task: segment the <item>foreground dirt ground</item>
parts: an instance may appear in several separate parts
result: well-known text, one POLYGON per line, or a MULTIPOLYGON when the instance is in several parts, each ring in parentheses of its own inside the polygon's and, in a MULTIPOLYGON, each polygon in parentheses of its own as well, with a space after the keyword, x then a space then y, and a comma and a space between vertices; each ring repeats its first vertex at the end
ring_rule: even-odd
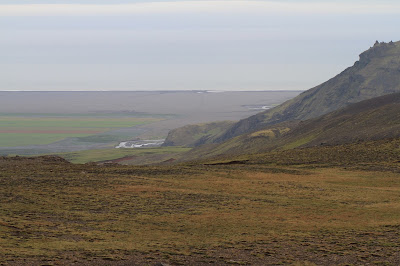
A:
POLYGON ((10 265, 133 265, 205 265, 209 264, 224 265, 260 265, 293 264, 298 265, 329 265, 366 264, 400 265, 400 174, 395 171, 375 171, 336 166, 312 167, 308 165, 277 165, 272 163, 242 164, 202 164, 140 167, 115 165, 71 164, 58 157, 0 158, 0 263, 10 265))

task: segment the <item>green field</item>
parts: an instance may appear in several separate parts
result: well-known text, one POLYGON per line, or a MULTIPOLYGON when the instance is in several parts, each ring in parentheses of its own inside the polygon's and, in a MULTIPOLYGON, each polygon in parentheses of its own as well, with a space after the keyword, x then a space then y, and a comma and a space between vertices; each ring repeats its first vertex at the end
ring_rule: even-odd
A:
POLYGON ((62 157, 71 162, 80 164, 83 163, 104 161, 113 160, 126 157, 136 156, 145 158, 146 157, 150 158, 156 162, 155 156, 160 156, 161 162, 163 158, 162 155, 171 156, 177 155, 181 153, 189 151, 192 148, 174 147, 161 147, 159 148, 147 148, 125 149, 114 149, 116 148, 108 149, 88 150, 82 151, 59 154, 62 157))
POLYGON ((43 117, 17 118, 19 117, 0 117, 0 129, 7 128, 44 128, 48 129, 59 128, 82 128, 86 129, 91 128, 104 128, 102 129, 125 127, 130 127, 150 122, 151 121, 155 121, 155 119, 147 118, 94 118, 88 117, 84 118, 70 117, 59 117, 55 118, 43 117))
POLYGON ((0 147, 8 147, 19 146, 36 145, 47 144, 62 140, 69 137, 85 137, 91 134, 42 134, 44 133, 37 134, 29 133, 31 134, 23 133, 0 133, 0 147))
POLYGON ((66 115, 58 117, 50 117, 45 114, 42 116, 23 116, 19 117, 14 114, 12 115, 0 115, 0 147, 9 147, 48 144, 68 138, 83 138, 79 141, 96 142, 102 143, 107 142, 114 142, 119 140, 122 136, 104 135, 97 135, 114 129, 123 128, 127 128, 139 125, 160 121, 160 118, 143 117, 100 117, 80 116, 74 115, 70 117, 66 115))

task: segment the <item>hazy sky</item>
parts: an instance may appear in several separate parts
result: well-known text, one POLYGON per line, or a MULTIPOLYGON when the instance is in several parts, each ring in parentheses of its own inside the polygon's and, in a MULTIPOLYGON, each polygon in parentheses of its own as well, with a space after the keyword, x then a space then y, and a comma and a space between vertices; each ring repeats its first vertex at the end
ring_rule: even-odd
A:
POLYGON ((387 1, 289 1, 187 1, 69 0, 0 0, 0 90, 194 90, 198 89, 215 90, 302 90, 310 88, 334 76, 358 60, 358 54, 372 46, 375 41, 400 41, 400 4, 399 0, 387 1))

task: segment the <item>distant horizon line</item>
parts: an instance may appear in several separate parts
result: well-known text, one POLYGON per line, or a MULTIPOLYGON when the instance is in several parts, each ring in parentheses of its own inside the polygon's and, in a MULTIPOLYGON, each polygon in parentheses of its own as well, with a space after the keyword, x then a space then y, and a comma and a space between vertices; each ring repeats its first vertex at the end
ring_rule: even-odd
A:
POLYGON ((298 89, 272 90, 174 90, 170 89, 172 90, 0 90, 0 92, 203 92, 212 93, 233 92, 277 92, 298 91, 306 91, 302 89, 298 89))

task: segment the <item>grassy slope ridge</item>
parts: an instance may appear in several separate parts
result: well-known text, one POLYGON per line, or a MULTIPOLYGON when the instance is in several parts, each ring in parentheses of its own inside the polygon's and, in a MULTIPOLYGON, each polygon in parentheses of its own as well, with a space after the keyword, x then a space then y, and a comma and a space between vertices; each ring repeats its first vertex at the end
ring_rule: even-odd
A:
POLYGON ((300 122, 298 121, 284 122, 270 126, 255 132, 238 136, 220 144, 212 144, 199 147, 188 152, 183 158, 187 160, 225 155, 263 152, 278 149, 291 149, 301 147, 308 147, 318 145, 334 145, 364 141, 400 137, 400 93, 396 93, 367 100, 353 104, 341 109, 316 118, 300 122))
POLYGON ((292 99, 274 108, 242 120, 230 126, 225 132, 214 135, 210 132, 204 132, 205 135, 209 134, 208 140, 198 144, 213 143, 220 143, 246 133, 250 133, 284 121, 297 120, 304 120, 317 117, 342 108, 350 104, 380 96, 397 92, 400 92, 400 42, 394 43, 384 43, 376 44, 371 48, 360 55, 360 60, 356 62, 353 66, 348 68, 338 75, 324 83, 307 91, 292 99))
POLYGON ((335 77, 320 85, 307 91, 275 108, 242 120, 235 124, 222 135, 215 140, 221 142, 236 136, 258 130, 263 127, 285 121, 294 120, 303 120, 313 118, 333 111, 346 106, 349 104, 396 92, 400 92, 400 42, 394 43, 385 43, 377 44, 360 55, 360 60, 335 77))
POLYGON ((363 101, 349 106, 314 119, 307 120, 301 123, 288 134, 282 138, 281 145, 300 147, 305 147, 323 144, 335 145, 340 144, 361 141, 400 137, 400 92, 363 101), (293 144, 305 139, 309 140, 304 143, 297 146, 293 144))
POLYGON ((231 121, 222 121, 220 122, 216 122, 200 124, 189 125, 175 129, 170 131, 163 145, 164 146, 182 146, 191 147, 200 145, 207 142, 212 142, 215 137, 221 134, 231 126, 235 123, 231 121))
POLYGON ((190 148, 178 147, 157 147, 153 148, 145 148, 123 149, 117 149, 113 148, 105 149, 99 149, 79 151, 66 153, 56 154, 70 162, 79 164, 93 162, 111 162, 115 160, 119 163, 123 164, 128 161, 132 164, 160 163, 171 158, 176 157, 181 153, 186 152, 190 150, 190 148))

